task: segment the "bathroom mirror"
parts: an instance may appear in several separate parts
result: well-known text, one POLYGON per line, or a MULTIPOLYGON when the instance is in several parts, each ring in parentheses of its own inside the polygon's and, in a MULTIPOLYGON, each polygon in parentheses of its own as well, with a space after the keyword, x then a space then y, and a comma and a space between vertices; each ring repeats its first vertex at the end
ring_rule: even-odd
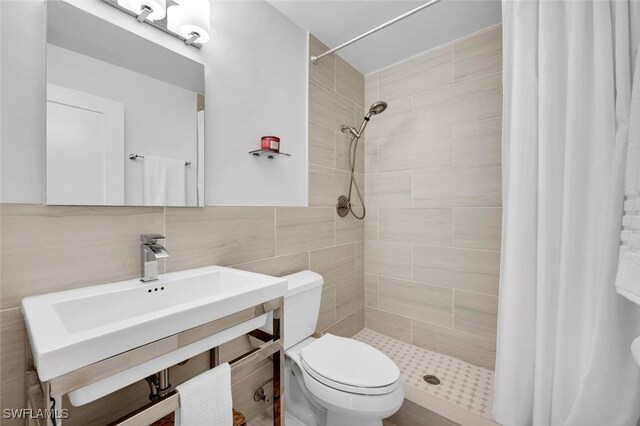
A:
POLYGON ((204 205, 204 154, 204 65, 62 1, 47 1, 47 124, 46 161, 47 204, 54 205, 200 206, 204 205))

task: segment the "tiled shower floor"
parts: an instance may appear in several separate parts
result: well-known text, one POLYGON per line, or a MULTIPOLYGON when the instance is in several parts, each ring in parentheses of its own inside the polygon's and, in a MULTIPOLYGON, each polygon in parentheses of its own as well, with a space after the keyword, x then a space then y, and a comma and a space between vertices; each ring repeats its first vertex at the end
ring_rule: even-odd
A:
POLYGON ((400 368, 404 384, 412 386, 426 393, 442 399, 451 404, 488 419, 491 418, 494 373, 490 370, 473 365, 451 357, 406 343, 367 329, 362 329, 354 338, 375 347, 391 358, 400 368), (442 382, 438 385, 431 385, 425 382, 422 377, 427 374, 436 375, 442 382))

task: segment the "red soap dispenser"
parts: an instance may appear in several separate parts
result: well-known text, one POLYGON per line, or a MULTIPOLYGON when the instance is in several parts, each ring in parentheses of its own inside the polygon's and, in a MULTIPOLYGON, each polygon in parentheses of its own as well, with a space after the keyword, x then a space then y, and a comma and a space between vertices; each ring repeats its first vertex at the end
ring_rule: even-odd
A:
POLYGON ((269 150, 278 153, 280 152, 280 138, 275 136, 262 136, 261 141, 261 149, 264 150, 269 150))

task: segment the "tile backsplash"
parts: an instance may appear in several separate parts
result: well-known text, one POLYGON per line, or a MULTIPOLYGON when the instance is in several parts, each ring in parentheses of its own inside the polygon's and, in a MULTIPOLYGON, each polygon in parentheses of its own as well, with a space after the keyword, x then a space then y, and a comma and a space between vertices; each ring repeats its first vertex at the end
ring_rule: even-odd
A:
POLYGON ((396 339, 459 358, 470 363, 489 368, 494 368, 501 233, 501 135, 502 77, 501 72, 502 30, 497 26, 430 51, 365 76, 365 106, 379 100, 390 102, 388 110, 372 119, 365 145, 366 200, 369 207, 365 225, 365 323, 367 328, 386 334, 396 339))
MULTIPOLYGON (((311 68, 309 86, 310 153, 309 158, 309 207, 213 207, 199 208, 65 207, 28 204, 3 204, 0 211, 0 253, 2 262, 1 327, 2 408, 24 408, 25 394, 24 372, 28 369, 25 330, 19 306, 21 299, 27 296, 139 277, 139 233, 163 233, 170 256, 161 267, 168 272, 215 264, 274 275, 284 275, 310 268, 325 276, 318 330, 351 337, 364 326, 364 222, 336 216, 334 207, 337 197, 348 189, 345 140, 339 129, 340 124, 354 125, 355 117, 363 115, 364 93, 364 76, 334 54, 321 60, 321 66, 311 68)), ((145 383, 137 383, 107 397, 71 411, 70 425, 103 424, 114 420, 146 402, 148 391, 145 383)), ((271 375, 268 368, 261 368, 233 386, 235 405, 251 420, 267 406, 253 401, 255 386, 271 375)), ((200 355, 184 366, 173 367, 172 375, 174 385, 208 368, 207 355, 200 355)), ((235 341, 222 349, 229 360, 247 341, 235 341)), ((364 147, 360 147, 358 168, 360 181, 364 181, 364 147)), ((309 49, 313 52, 326 48, 311 35, 309 49)), ((2 424, 19 424, 3 419, 2 424)))

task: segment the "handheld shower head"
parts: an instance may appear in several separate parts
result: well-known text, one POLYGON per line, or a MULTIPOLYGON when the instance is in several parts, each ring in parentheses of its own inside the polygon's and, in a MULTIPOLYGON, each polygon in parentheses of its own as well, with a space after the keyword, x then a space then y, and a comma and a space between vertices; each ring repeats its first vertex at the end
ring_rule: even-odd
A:
POLYGON ((386 102, 382 101, 378 101, 371 105, 369 112, 369 115, 375 115, 379 114, 383 112, 387 109, 388 105, 386 102))

